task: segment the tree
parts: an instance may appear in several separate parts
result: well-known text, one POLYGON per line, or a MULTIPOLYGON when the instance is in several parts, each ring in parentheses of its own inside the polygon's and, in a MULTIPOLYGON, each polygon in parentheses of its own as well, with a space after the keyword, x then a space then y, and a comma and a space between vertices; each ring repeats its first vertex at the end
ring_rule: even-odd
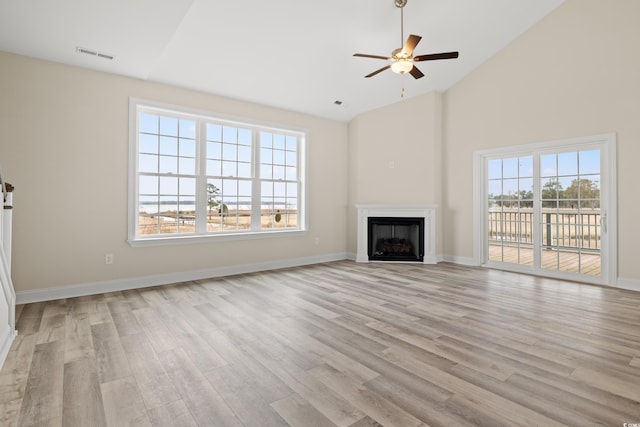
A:
POLYGON ((209 215, 211 215, 211 211, 215 208, 220 204, 218 200, 217 200, 220 194, 220 190, 213 184, 209 183, 208 185, 207 183, 207 202, 209 209, 209 215))
POLYGON ((533 207, 533 191, 520 190, 518 193, 518 198, 520 207, 523 208, 529 208, 533 207))
POLYGON ((581 207, 586 207, 595 208, 599 207, 600 191, 598 187, 598 183, 589 179, 583 179, 576 179, 572 180, 571 184, 564 192, 565 199, 580 200, 581 207))
POLYGON ((552 178, 544 184, 542 188, 542 200, 553 200, 562 199, 564 194, 563 188, 561 183, 556 178, 552 178))
POLYGON ((521 190, 516 193, 511 192, 506 195, 496 195, 492 194, 492 193, 488 195, 489 207, 493 207, 497 204, 506 208, 515 208, 519 207, 523 208, 532 207, 533 205, 533 191, 521 190))
POLYGON ((210 217, 212 209, 218 208, 217 211, 223 219, 228 213, 228 207, 226 204, 218 202, 218 198, 220 195, 220 190, 213 184, 209 183, 207 186, 207 202, 209 209, 209 215, 210 217))

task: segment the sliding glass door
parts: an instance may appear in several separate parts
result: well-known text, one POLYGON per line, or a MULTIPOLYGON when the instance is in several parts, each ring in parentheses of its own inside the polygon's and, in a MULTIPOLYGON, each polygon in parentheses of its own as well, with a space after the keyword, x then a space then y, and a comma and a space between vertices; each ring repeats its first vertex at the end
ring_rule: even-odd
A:
POLYGON ((601 261, 602 212, 601 207, 601 149, 588 149, 583 151, 575 151, 543 154, 540 158, 540 190, 539 204, 541 208, 540 227, 541 240, 540 251, 541 269, 600 276, 602 268, 601 261))
POLYGON ((483 184, 475 189, 476 232, 477 250, 480 264, 504 269, 605 284, 615 279, 615 234, 609 233, 615 225, 615 178, 615 135, 604 135, 592 137, 515 147, 510 149, 475 152, 476 176, 483 184))
POLYGON ((532 156, 499 158, 488 160, 488 169, 487 226, 488 258, 492 261, 534 266, 533 250, 533 239, 535 224, 533 220, 534 191, 533 160, 532 156))

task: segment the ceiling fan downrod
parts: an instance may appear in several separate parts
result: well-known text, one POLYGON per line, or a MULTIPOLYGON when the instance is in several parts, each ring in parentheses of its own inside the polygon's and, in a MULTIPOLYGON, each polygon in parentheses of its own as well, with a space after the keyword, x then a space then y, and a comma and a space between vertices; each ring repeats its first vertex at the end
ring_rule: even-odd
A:
POLYGON ((395 0, 395 6, 401 9, 401 39, 400 46, 402 46, 404 42, 404 24, 403 13, 403 9, 406 5, 408 0, 395 0))

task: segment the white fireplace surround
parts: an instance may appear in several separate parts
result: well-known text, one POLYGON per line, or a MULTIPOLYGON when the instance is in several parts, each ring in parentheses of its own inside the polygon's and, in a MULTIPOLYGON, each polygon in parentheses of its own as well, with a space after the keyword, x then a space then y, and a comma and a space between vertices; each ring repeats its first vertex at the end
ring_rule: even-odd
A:
POLYGON ((356 262, 369 262, 368 249, 368 217, 401 217, 424 218, 424 253, 423 264, 435 264, 437 261, 435 250, 435 235, 436 211, 437 205, 427 204, 413 204, 409 205, 387 204, 356 204, 358 214, 357 249, 356 262))

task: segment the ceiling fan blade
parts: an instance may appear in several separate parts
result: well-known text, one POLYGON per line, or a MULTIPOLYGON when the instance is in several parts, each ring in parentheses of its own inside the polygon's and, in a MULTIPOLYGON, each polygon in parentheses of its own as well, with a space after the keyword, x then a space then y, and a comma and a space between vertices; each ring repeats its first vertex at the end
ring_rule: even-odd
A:
POLYGON ((444 59, 454 59, 459 57, 459 52, 446 52, 433 54, 419 55, 413 58, 414 62, 419 61, 441 60, 444 59))
POLYGON ((374 76, 379 73, 390 68, 391 66, 390 64, 383 67, 365 76, 365 78, 369 78, 374 76))
POLYGON ((355 53, 353 56, 356 57, 360 57, 378 59, 389 60, 393 58, 383 56, 366 54, 355 53))
POLYGON ((424 74, 414 65, 412 69, 408 72, 416 79, 418 79, 424 76, 424 74))
POLYGON ((422 37, 420 36, 411 34, 407 39, 403 47, 402 52, 404 54, 407 56, 411 56, 412 55, 415 48, 420 41, 422 37))

